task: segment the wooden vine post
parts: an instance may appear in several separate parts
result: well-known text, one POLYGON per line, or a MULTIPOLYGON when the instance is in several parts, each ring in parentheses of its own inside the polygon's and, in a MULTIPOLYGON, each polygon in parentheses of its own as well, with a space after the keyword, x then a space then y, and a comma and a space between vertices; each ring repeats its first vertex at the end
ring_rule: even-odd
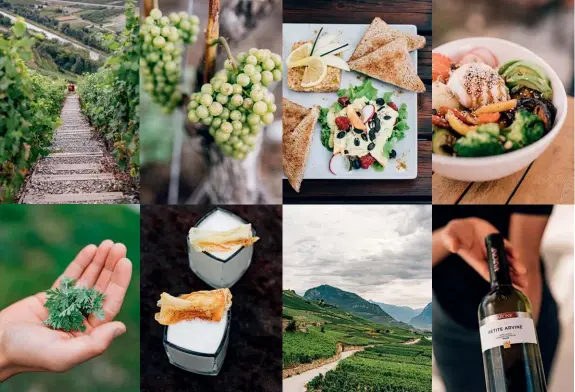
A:
POLYGON ((144 18, 150 15, 150 13, 154 6, 155 4, 157 7, 157 0, 144 0, 143 3, 144 3, 143 12, 143 16, 144 18))
POLYGON ((215 73, 215 70, 218 45, 214 45, 214 42, 219 39, 219 28, 220 6, 220 0, 209 0, 208 21, 206 31, 205 56, 204 69, 204 83, 208 83, 215 73))

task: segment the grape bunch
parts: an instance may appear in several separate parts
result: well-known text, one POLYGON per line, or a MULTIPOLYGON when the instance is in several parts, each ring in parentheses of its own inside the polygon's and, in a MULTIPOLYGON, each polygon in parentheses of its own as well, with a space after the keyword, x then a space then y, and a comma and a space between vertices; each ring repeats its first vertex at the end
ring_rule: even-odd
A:
POLYGON ((199 19, 194 15, 190 15, 185 12, 173 13, 168 16, 162 16, 162 12, 158 9, 153 9, 145 20, 140 33, 143 39, 142 46, 142 52, 140 60, 140 67, 142 71, 144 90, 151 95, 153 101, 163 107, 164 112, 170 113, 182 100, 182 92, 180 88, 182 56, 184 52, 184 46, 195 42, 199 31, 199 19))
POLYGON ((194 123, 201 123, 209 127, 209 131, 224 154, 239 160, 244 159, 250 151, 254 148, 259 131, 264 124, 271 124, 274 120, 274 113, 277 109, 273 94, 265 87, 282 79, 282 61, 280 56, 266 49, 251 48, 247 53, 238 53, 237 58, 237 66, 229 60, 225 60, 224 69, 216 73, 209 83, 202 85, 200 92, 192 94, 188 109, 188 119, 194 123))

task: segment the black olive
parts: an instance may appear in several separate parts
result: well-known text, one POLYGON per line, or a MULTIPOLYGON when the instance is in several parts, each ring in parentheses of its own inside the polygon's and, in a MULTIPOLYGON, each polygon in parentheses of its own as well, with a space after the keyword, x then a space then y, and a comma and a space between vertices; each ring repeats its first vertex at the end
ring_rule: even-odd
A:
POLYGON ((374 128, 376 132, 379 132, 381 126, 380 121, 378 118, 375 123, 375 127, 374 128))
POLYGON ((348 150, 344 150, 344 154, 346 155, 350 153, 349 152, 348 150))
POLYGON ((342 131, 338 133, 337 136, 338 139, 341 139, 345 137, 346 133, 345 131, 342 131))
POLYGON ((356 160, 353 160, 352 164, 354 169, 360 169, 361 165, 361 163, 359 159, 354 159, 356 160))
POLYGON ((432 115, 437 115, 437 110, 436 109, 432 109, 432 115))
POLYGON ((367 142, 368 140, 368 138, 366 134, 364 132, 361 136, 362 139, 367 142))
POLYGON ((363 133, 363 130, 362 130, 355 128, 354 129, 355 133, 359 134, 363 133))
POLYGON ((396 157, 396 152, 393 148, 392 151, 390 153, 389 157, 392 159, 396 157))
POLYGON ((369 133, 369 140, 372 141, 375 139, 375 130, 372 129, 369 133))
POLYGON ((377 98, 376 100, 376 104, 380 105, 380 106, 385 104, 385 102, 383 98, 377 98))
POLYGON ((370 152, 375 146, 375 145, 374 143, 370 143, 367 147, 367 148, 370 152))
POLYGON ((384 120, 390 120, 391 118, 391 116, 387 115, 385 117, 384 115, 384 120))
POLYGON ((360 144, 360 143, 359 139, 355 138, 354 140, 354 144, 355 146, 359 146, 360 144))

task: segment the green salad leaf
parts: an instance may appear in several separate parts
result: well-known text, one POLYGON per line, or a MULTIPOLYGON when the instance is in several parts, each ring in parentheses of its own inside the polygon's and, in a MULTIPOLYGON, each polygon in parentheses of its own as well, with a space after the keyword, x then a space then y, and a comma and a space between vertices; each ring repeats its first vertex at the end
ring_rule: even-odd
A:
MULTIPOLYGON (((329 141, 331 134, 331 130, 328 124, 327 123, 327 115, 329 112, 329 108, 320 108, 320 112, 319 121, 322 127, 321 132, 321 139, 322 145, 328 149, 330 151, 334 151, 332 150, 334 149, 329 146, 329 141)), ((338 103, 335 104, 339 105, 338 103)))
POLYGON ((373 86, 371 80, 367 79, 359 86, 355 86, 351 85, 346 89, 340 89, 337 94, 340 97, 344 96, 348 97, 350 101, 352 101, 358 98, 365 97, 369 100, 375 100, 378 94, 378 90, 373 86))

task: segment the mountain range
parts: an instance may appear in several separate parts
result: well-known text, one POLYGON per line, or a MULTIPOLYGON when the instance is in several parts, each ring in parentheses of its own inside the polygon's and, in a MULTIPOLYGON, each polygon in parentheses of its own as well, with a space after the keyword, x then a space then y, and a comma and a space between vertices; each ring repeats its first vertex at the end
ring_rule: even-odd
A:
POLYGON ((408 323, 412 320, 411 319, 417 316, 422 312, 423 308, 414 309, 410 307, 404 306, 399 306, 373 301, 369 301, 377 305, 394 318, 399 321, 402 321, 408 323))
POLYGON ((432 330, 432 303, 429 303, 423 310, 419 315, 411 319, 409 323, 410 324, 415 327, 421 329, 432 330))
POLYGON ((321 285, 307 290, 304 295, 305 300, 318 301, 322 300, 326 303, 336 306, 358 316, 371 320, 380 324, 405 328, 411 328, 407 323, 397 320, 385 311, 379 306, 364 299, 354 293, 348 292, 329 285, 321 285))

